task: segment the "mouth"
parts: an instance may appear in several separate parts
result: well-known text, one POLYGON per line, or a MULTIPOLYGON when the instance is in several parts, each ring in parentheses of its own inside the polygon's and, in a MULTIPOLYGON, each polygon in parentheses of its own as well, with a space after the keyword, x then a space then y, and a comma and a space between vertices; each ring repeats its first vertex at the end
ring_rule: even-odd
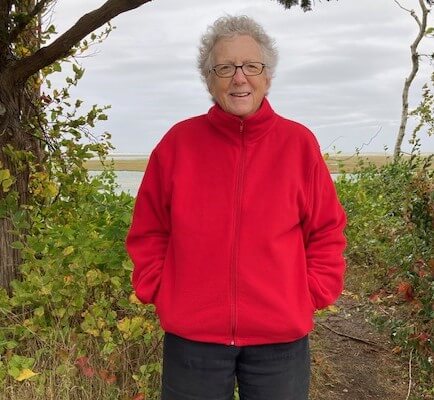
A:
POLYGON ((231 93, 230 95, 234 97, 241 98, 246 97, 251 94, 249 93, 251 92, 240 92, 238 93, 231 93))

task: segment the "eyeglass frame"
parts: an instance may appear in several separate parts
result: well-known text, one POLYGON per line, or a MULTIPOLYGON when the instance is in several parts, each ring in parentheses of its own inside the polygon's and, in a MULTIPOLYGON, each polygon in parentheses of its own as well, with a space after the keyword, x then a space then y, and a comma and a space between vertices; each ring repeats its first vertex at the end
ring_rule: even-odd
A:
POLYGON ((214 71, 215 75, 220 78, 232 78, 234 77, 236 73, 238 68, 241 68, 241 70, 245 76, 258 76, 262 74, 264 70, 264 68, 268 67, 268 65, 264 63, 254 61, 256 62, 247 62, 240 65, 225 63, 214 65, 209 71, 209 72, 214 71), (262 67, 261 71, 257 74, 252 75, 250 74, 246 74, 243 68, 246 65, 250 63, 251 65, 251 63, 260 64, 262 67), (235 67, 233 75, 229 76, 221 76, 217 74, 216 69, 219 66, 223 66, 223 65, 227 66, 231 66, 235 67))

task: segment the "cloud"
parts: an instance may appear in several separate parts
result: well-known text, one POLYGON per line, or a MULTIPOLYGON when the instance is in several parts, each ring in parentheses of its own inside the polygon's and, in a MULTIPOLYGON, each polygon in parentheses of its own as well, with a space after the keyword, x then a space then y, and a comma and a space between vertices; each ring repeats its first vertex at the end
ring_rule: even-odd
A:
MULTIPOLYGON (((112 104, 108 120, 102 128, 112 133, 112 140, 118 152, 142 152, 148 154, 171 125, 182 119, 206 112, 212 103, 197 71, 196 58, 200 36, 215 19, 224 14, 248 14, 257 20, 276 41, 280 54, 279 63, 269 96, 274 108, 283 115, 308 125, 316 134, 323 149, 334 141, 339 150, 350 152, 366 143, 380 129, 378 136, 364 151, 382 151, 385 144, 392 148, 399 123, 402 85, 411 67, 409 47, 417 31, 416 23, 411 17, 389 0, 339 1, 317 2, 313 12, 303 13, 300 9, 286 10, 275 1, 267 0, 256 1, 246 0, 213 2, 165 0, 146 4, 138 9, 118 16, 112 23, 117 27, 105 42, 97 47, 97 55, 79 60, 86 69, 85 77, 72 94, 85 100, 87 104, 112 104)), ((84 13, 101 5, 104 1, 88 0, 59 3, 54 19, 61 33, 84 13)), ((421 87, 429 78, 433 67, 422 64, 420 74, 411 93, 411 103, 414 107, 420 100, 421 87)), ((424 137, 422 150, 433 151, 434 145, 424 137)), ((417 7, 416 0, 407 0, 406 7, 417 7)), ((60 85, 60 76, 54 80, 60 85)))

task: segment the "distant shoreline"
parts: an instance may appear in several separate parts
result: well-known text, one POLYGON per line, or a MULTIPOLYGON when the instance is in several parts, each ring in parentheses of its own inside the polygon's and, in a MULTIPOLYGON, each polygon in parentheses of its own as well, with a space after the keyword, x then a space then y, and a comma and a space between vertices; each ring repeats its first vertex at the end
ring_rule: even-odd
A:
MULTIPOLYGON (((339 164, 343 165, 345 171, 350 172, 354 170, 360 160, 363 160, 371 162, 378 166, 384 165, 392 160, 393 156, 376 153, 365 153, 358 156, 349 154, 330 155, 326 156, 326 162, 331 173, 337 173, 340 171, 339 164)), ((113 154, 108 156, 107 161, 107 165, 113 164, 114 171, 137 171, 144 172, 148 161, 148 156, 146 155, 133 154, 129 155, 123 154, 113 154)), ((94 171, 100 171, 104 169, 103 166, 98 159, 90 159, 85 163, 86 169, 94 171)))

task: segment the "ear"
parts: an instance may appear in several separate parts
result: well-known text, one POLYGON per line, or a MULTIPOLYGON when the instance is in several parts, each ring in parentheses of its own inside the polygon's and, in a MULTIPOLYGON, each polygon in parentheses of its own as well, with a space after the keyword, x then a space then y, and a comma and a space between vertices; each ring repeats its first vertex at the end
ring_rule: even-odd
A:
POLYGON ((209 92, 214 99, 214 78, 210 73, 210 75, 206 81, 207 87, 209 92))
POLYGON ((271 79, 268 75, 266 78, 266 87, 265 96, 268 96, 270 87, 271 85, 271 79))
POLYGON ((271 84, 271 76, 270 78, 267 74, 266 76, 266 86, 267 92, 269 91, 271 84))

